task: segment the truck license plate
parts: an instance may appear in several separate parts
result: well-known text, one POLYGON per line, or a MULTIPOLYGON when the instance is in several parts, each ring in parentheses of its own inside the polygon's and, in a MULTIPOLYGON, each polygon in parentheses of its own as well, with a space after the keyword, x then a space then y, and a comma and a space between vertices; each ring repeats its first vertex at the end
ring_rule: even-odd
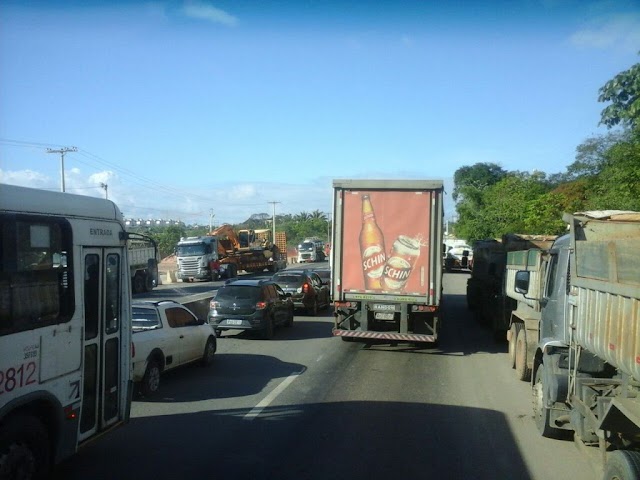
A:
POLYGON ((375 312, 375 314, 374 315, 376 319, 383 320, 392 320, 394 319, 394 315, 393 313, 379 312, 375 312))
POLYGON ((373 310, 383 310, 390 311, 388 310, 395 311, 395 305, 393 304, 373 304, 372 307, 373 310))
POLYGON ((243 321, 244 320, 238 319, 229 319, 225 322, 229 325, 242 325, 243 321))

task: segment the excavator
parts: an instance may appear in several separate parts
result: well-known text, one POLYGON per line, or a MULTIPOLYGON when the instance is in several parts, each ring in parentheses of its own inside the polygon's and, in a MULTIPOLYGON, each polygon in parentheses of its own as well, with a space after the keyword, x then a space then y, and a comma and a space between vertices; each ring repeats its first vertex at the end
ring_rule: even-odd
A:
POLYGON ((280 250, 270 239, 271 231, 267 229, 244 229, 237 232, 228 224, 224 224, 207 234, 218 238, 218 253, 221 265, 226 265, 226 277, 233 278, 239 270, 251 271, 261 271, 266 268, 272 271, 276 271, 286 266, 286 253, 283 261, 280 250))
POLYGON ((259 251, 264 252, 265 258, 271 258, 275 249, 273 244, 270 240, 270 229, 260 229, 256 230, 248 229, 239 230, 237 234, 230 224, 224 224, 212 231, 209 235, 218 237, 218 251, 221 258, 238 253, 245 253, 253 251, 259 251))

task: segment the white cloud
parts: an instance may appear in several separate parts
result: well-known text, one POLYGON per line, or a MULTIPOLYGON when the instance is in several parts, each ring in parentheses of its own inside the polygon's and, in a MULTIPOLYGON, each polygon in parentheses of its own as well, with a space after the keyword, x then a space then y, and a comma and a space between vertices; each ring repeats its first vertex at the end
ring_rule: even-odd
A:
POLYGON ((576 32, 570 36, 570 42, 577 47, 586 48, 608 49, 617 48, 630 51, 636 51, 640 45, 640 14, 627 14, 625 15, 619 15, 599 20, 589 27, 576 32))
POLYGON ((56 187, 50 177, 35 171, 30 170, 12 171, 4 171, 0 169, 0 183, 37 188, 52 189, 56 187))
POLYGON ((204 2, 193 0, 188 0, 183 7, 183 12, 186 16, 227 26, 235 26, 238 22, 237 18, 222 10, 204 2))

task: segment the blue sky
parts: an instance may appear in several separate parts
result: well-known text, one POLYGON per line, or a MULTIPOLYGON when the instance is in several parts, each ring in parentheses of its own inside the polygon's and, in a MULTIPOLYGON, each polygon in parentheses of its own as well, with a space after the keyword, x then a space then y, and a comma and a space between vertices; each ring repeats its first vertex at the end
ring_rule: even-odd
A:
MULTIPOLYGON (((223 1, 77 2, 4 0, 0 5, 0 182, 60 190, 60 156, 46 150, 75 146, 79 151, 65 155, 65 185, 68 192, 103 197, 102 183, 127 217, 177 219, 208 224, 212 210, 215 223, 242 221, 254 213, 273 212, 269 202, 277 200, 276 214, 331 209, 331 181, 335 178, 432 178, 445 180, 449 194, 455 169, 480 162, 495 162, 508 170, 561 172, 573 161, 577 144, 606 130, 598 125, 603 104, 597 102, 598 89, 614 75, 638 62, 640 47, 640 2, 628 0, 423 1, 223 1)), ((448 196, 446 216, 455 214, 448 196)))

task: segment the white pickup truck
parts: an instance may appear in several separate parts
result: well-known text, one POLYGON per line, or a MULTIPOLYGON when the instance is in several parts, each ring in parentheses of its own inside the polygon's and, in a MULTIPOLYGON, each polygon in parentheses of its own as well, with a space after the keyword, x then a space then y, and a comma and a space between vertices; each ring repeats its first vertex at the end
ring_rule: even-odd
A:
POLYGON ((198 319, 190 310, 175 301, 165 300, 153 302, 135 302, 132 306, 133 352, 133 381, 139 385, 140 393, 149 397, 158 391, 160 383, 160 375, 164 372, 179 366, 199 361, 205 366, 210 365, 213 361, 217 346, 215 334, 213 328, 203 320, 198 319))

